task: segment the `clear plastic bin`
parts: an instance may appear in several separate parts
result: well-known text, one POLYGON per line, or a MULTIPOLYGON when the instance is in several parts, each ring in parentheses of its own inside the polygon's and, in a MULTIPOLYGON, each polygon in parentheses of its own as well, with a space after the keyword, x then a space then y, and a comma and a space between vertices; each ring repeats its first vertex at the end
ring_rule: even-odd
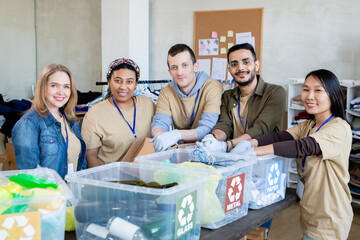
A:
POLYGON ((75 197, 75 219, 77 239, 91 239, 102 236, 105 240, 108 235, 114 239, 135 239, 133 234, 141 232, 144 239, 199 239, 200 235, 202 207, 202 201, 204 197, 204 185, 209 176, 205 174, 200 175, 164 166, 123 162, 117 162, 77 172, 65 177, 71 185, 71 189, 75 197), (176 181, 178 185, 162 189, 119 183, 119 181, 131 181, 137 183, 141 180, 147 184, 154 182, 161 184, 171 184, 176 181))
POLYGON ((58 173, 51 169, 45 168, 38 168, 29 170, 4 171, 0 172, 1 199, 0 204, 1 213, 0 218, 0 235, 6 239, 26 239, 63 240, 65 232, 65 220, 67 199, 72 197, 70 190, 58 173), (38 188, 30 188, 20 187, 9 180, 10 177, 18 174, 27 174, 43 178, 51 181, 57 184, 57 189, 51 188, 46 189, 38 188), (4 199, 5 191, 10 191, 13 195, 17 193, 22 194, 16 196, 11 199, 4 199), (19 196, 29 196, 22 198, 19 196))
POLYGON ((188 172, 189 166, 182 166, 191 164, 191 169, 197 173, 205 172, 211 175, 206 184, 205 198, 203 208, 202 227, 213 229, 219 228, 248 214, 249 196, 249 191, 248 187, 250 184, 253 164, 256 162, 256 158, 225 153, 218 153, 212 152, 211 155, 215 157, 215 162, 214 166, 208 166, 204 164, 200 164, 202 167, 207 166, 206 168, 195 167, 200 163, 190 163, 191 159, 192 149, 176 149, 142 156, 135 158, 136 162, 152 164, 155 162, 159 165, 172 165, 176 168, 186 168, 188 172))
POLYGON ((251 185, 250 203, 249 208, 252 209, 258 209, 269 205, 284 199, 285 198, 288 163, 289 159, 283 157, 272 155, 258 157, 257 163, 254 166, 251 185))

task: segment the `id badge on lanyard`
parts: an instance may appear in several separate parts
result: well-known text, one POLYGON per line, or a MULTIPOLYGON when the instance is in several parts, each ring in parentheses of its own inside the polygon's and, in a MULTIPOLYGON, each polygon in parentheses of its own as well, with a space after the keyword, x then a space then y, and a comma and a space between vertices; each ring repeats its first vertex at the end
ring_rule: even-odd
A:
POLYGON ((303 178, 299 178, 297 182, 296 195, 297 193, 297 195, 300 199, 301 201, 304 191, 304 183, 303 178))
POLYGON ((74 173, 75 172, 74 169, 74 164, 72 163, 68 163, 68 173, 69 175, 74 173))

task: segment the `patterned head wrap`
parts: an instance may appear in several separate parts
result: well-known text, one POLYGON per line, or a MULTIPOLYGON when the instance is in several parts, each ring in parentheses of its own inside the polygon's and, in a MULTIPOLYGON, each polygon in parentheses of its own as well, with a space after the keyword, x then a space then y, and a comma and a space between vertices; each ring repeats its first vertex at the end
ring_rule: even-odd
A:
POLYGON ((119 58, 110 63, 108 71, 106 77, 107 75, 107 80, 109 80, 114 69, 118 66, 122 64, 126 64, 131 66, 135 69, 136 73, 136 80, 137 82, 140 77, 140 69, 139 67, 133 60, 125 58, 119 58))

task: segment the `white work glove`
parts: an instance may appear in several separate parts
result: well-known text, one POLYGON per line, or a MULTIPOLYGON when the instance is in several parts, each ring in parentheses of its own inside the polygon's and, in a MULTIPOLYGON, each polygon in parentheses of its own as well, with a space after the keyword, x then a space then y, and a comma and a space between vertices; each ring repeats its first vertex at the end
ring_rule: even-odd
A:
POLYGON ((227 151, 226 147, 226 143, 222 141, 218 141, 212 134, 207 134, 202 140, 201 142, 196 142, 196 146, 200 146, 206 150, 212 152, 225 152, 227 151))
POLYGON ((250 148, 246 150, 241 153, 241 155, 246 156, 257 156, 255 152, 254 153, 254 148, 250 148))
POLYGON ((180 130, 173 130, 165 132, 160 132, 153 138, 149 140, 149 142, 153 142, 154 144, 155 151, 158 152, 167 150, 167 149, 175 144, 179 141, 181 140, 181 135, 179 131, 180 130))
POLYGON ((239 142, 230 152, 230 153, 237 154, 243 154, 243 152, 247 150, 252 148, 251 144, 250 142, 246 140, 243 140, 239 142))

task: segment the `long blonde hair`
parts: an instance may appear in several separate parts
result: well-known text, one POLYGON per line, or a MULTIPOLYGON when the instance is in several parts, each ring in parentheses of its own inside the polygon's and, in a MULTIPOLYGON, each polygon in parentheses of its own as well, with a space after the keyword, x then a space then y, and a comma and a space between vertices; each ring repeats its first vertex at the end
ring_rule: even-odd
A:
POLYGON ((36 85, 35 94, 32 106, 38 113, 40 116, 44 117, 48 115, 48 110, 46 104, 46 98, 45 94, 48 80, 51 75, 59 71, 66 73, 69 77, 70 81, 70 87, 71 93, 68 102, 63 106, 65 114, 69 120, 77 121, 78 119, 75 114, 75 106, 78 100, 76 87, 73 79, 72 74, 69 69, 64 66, 60 64, 51 64, 44 68, 44 69, 41 73, 38 80, 36 85))

